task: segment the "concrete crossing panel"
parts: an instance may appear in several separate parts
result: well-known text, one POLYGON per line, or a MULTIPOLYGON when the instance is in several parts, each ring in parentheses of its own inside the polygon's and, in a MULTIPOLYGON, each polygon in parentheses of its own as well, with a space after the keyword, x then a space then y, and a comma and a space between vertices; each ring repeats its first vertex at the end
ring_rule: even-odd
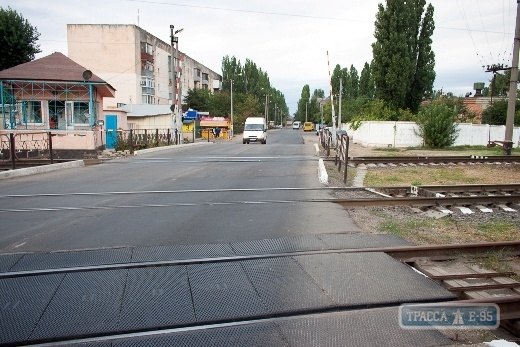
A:
POLYGON ((62 338, 117 331, 117 325, 123 294, 127 270, 110 270, 106 271, 84 272, 67 274, 42 317, 30 337, 33 340, 56 338, 62 338))
POLYGON ((195 322, 195 318, 188 281, 186 266, 168 266, 166 267, 153 267, 130 269, 128 273, 119 326, 120 330, 146 329, 151 328, 168 327, 195 322))

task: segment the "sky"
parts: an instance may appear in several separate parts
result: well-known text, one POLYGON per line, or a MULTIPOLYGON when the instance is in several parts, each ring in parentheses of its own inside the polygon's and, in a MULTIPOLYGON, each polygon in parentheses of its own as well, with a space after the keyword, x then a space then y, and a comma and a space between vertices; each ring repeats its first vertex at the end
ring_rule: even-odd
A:
MULTIPOLYGON (((170 24, 184 31, 178 34, 180 50, 219 74, 223 56, 234 56, 243 63, 247 58, 268 73, 272 86, 283 93, 291 115, 296 111, 303 86, 308 84, 311 90, 322 89, 329 95, 329 65, 331 73, 338 63, 342 68, 353 66, 361 73, 364 63, 372 60, 372 45, 374 41, 374 23, 379 4, 385 0, 246 0, 159 0, 155 1, 135 0, 0 0, 0 7, 5 8, 9 6, 20 13, 41 34, 38 43, 42 51, 36 59, 59 51, 67 55, 67 24, 135 24, 166 42, 170 42, 170 24)), ((473 91, 473 82, 483 82, 488 85, 492 73, 486 73, 484 66, 495 64, 511 65, 516 13, 516 0, 429 0, 435 9, 435 28, 432 45, 436 56, 434 89, 460 96, 473 91)))

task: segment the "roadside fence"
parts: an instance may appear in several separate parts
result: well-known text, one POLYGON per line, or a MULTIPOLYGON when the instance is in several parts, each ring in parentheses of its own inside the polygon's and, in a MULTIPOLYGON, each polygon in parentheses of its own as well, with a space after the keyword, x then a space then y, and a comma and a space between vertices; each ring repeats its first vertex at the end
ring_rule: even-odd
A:
POLYGON ((43 159, 50 160, 51 164, 54 163, 52 144, 52 138, 54 135, 49 132, 35 132, 25 133, 0 133, 0 163, 4 166, 9 163, 13 170, 27 163, 43 159))
POLYGON ((129 150, 130 154, 132 154, 137 150, 171 145, 174 144, 178 144, 177 141, 178 138, 176 129, 173 134, 169 128, 167 129, 141 129, 119 130, 117 131, 116 150, 129 150))

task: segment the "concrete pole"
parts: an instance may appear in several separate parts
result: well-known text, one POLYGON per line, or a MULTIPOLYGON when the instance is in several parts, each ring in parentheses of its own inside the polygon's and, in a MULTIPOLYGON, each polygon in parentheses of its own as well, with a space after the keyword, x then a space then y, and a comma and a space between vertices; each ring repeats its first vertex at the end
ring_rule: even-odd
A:
POLYGON ((271 95, 267 94, 266 112, 266 124, 268 124, 269 120, 269 96, 271 95))
POLYGON ((504 146, 504 154, 511 155, 513 142, 512 141, 515 112, 517 92, 518 69, 520 42, 520 0, 517 0, 517 11, 515 33, 513 49, 513 55, 511 69, 510 83, 508 99, 508 104, 505 135, 504 146))
MULTIPOLYGON (((171 87, 172 93, 172 109, 171 107, 172 115, 172 128, 175 129, 177 128, 176 120, 176 77, 175 67, 174 48, 174 26, 170 24, 171 38, 171 60, 172 88, 171 87)), ((174 140, 177 141, 177 139, 174 140)))
POLYGON ((342 105, 342 78, 340 78, 340 85, 339 98, 339 102, 338 119, 338 130, 341 130, 341 123, 342 105))
POLYGON ((266 120, 267 123, 267 105, 268 99, 268 95, 266 92, 265 97, 264 113, 264 117, 266 120))
POLYGON ((307 122, 308 116, 308 101, 305 106, 306 106, 306 110, 305 117, 306 115, 305 119, 305 122, 307 122))
POLYGON ((230 82, 231 80, 231 137, 235 136, 234 135, 233 120, 233 81, 231 78, 230 82))

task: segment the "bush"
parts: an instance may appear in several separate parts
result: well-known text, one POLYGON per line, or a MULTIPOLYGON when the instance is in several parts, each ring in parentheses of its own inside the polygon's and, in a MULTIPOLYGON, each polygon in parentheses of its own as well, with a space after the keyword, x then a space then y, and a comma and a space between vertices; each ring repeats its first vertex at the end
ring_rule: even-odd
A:
POLYGON ((417 123, 419 128, 418 135, 422 137, 424 142, 425 146, 433 148, 443 148, 448 147, 454 144, 458 136, 458 130, 455 123, 457 116, 457 112, 456 108, 451 108, 444 104, 434 102, 423 107, 419 112, 417 116, 417 123))
MULTIPOLYGON (((505 125, 506 123, 507 116, 508 100, 496 100, 488 107, 482 112, 482 124, 499 125, 505 125)), ((517 101, 515 105, 515 115, 514 122, 515 126, 520 125, 520 113, 519 115, 520 107, 520 102, 517 101)))

